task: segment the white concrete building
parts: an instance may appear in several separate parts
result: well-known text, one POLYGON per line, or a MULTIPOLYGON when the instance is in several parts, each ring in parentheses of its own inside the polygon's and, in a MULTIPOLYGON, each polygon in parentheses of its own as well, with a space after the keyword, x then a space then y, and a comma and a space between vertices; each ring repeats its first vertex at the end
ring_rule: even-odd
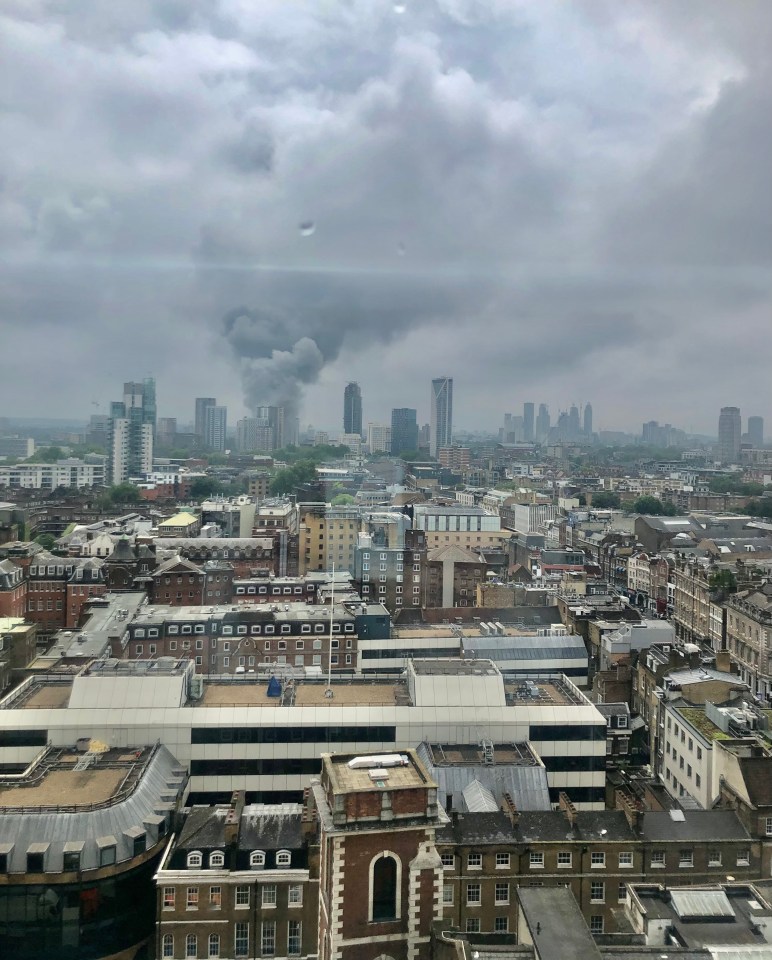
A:
POLYGON ((105 484, 106 467, 104 459, 94 463, 88 463, 78 459, 72 458, 58 461, 54 463, 23 463, 12 466, 0 466, 0 487, 53 490, 59 487, 86 487, 105 484))

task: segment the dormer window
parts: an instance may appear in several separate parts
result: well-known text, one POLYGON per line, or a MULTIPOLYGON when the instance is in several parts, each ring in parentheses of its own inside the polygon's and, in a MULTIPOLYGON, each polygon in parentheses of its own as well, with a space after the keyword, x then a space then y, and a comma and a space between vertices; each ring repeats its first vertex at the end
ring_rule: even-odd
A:
POLYGON ((265 853, 262 851, 253 851, 250 855, 250 868, 262 868, 265 864, 265 853))
POLYGON ((211 853, 209 859, 209 864, 210 868, 220 868, 224 867, 225 860, 223 851, 216 851, 211 853))
POLYGON ((291 855, 289 851, 285 850, 277 851, 276 858, 276 865, 279 867, 283 867, 290 866, 291 862, 291 855))
POLYGON ((197 851, 193 851, 188 853, 187 858, 187 868, 201 868, 202 864, 202 856, 201 852, 197 851))

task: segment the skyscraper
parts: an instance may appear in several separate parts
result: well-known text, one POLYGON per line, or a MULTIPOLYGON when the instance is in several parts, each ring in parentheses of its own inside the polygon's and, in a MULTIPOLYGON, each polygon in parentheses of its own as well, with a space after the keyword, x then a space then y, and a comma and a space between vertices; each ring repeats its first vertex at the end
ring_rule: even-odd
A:
POLYGON ((579 436, 580 430, 580 421, 578 408, 575 404, 570 407, 568 425, 569 439, 574 440, 579 436))
POLYGON ((742 431, 740 407, 725 407, 721 408, 718 425, 718 451, 721 462, 726 463, 734 463, 738 461, 742 431))
POLYGON ((530 402, 525 402, 523 406, 524 440, 531 443, 534 439, 534 431, 535 427, 534 416, 534 403, 530 402))
POLYGON ((749 416, 747 423, 747 427, 748 439, 754 449, 763 447, 764 431, 764 421, 762 416, 749 416))
POLYGON ((410 408, 394 408, 391 414, 391 453, 396 456, 403 451, 418 451, 418 437, 417 410, 410 408))
POLYGON ((591 437, 593 432, 593 411, 591 403, 587 403, 584 409, 583 420, 583 431, 586 437, 591 437))
POLYGON ((540 442, 545 442, 549 437, 551 423, 550 416, 547 405, 543 403, 539 405, 539 410, 536 422, 536 439, 540 442))
POLYGON ((141 382, 125 382, 123 388, 123 399, 110 404, 110 417, 107 424, 109 458, 108 463, 108 479, 113 485, 125 482, 131 477, 138 477, 152 470, 154 432, 156 410, 155 403, 155 382, 151 378, 141 382))
POLYGON ((349 382, 344 391, 344 401, 343 430, 344 434, 353 434, 362 435, 362 401, 361 390, 357 382, 349 382))
POLYGON ((203 440, 205 434, 206 420, 206 412, 207 408, 212 407, 216 405, 216 399, 209 397, 200 397, 195 399, 195 420, 194 431, 197 437, 203 440))
POLYGON ((453 392, 453 379, 446 377, 432 379, 430 430, 430 455, 436 458, 440 448, 452 446, 452 414, 453 392))
POLYGON ((270 432, 270 446, 263 447, 263 449, 273 450, 280 449, 286 444, 285 433, 285 409, 281 406, 258 406, 256 413, 259 426, 267 428, 270 432))
POLYGON ((227 407, 214 405, 206 407, 204 431, 204 445, 211 450, 221 452, 226 449, 227 420, 227 407))

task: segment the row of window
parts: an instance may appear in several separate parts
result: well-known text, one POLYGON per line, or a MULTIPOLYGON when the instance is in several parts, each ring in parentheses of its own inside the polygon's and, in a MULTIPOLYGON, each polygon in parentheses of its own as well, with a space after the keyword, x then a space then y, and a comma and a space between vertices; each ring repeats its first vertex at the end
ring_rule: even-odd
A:
POLYGON ((579 740, 605 741, 607 730, 606 723, 600 724, 530 724, 529 740, 534 741, 565 741, 569 742, 579 740))
MULTIPOLYGON (((201 957, 219 958, 224 947, 224 938, 219 932, 200 936, 194 933, 184 934, 184 959, 191 960, 201 957)), ((260 955, 264 957, 274 957, 277 951, 277 928, 276 921, 263 921, 260 930, 260 955)), ((244 959, 250 955, 249 932, 249 922, 235 922, 233 933, 233 956, 244 959)), ((302 951, 302 922, 298 920, 290 920, 287 924, 287 933, 286 956, 291 957, 300 956, 302 951)), ((161 940, 161 958, 172 958, 177 957, 174 933, 164 933, 161 940)))
MULTIPOLYGON (((573 852, 569 850, 559 850, 555 856, 558 869, 569 869, 573 867, 573 852)), ((592 869, 605 869, 607 865, 607 854, 603 851, 591 851, 590 856, 590 865, 592 869)), ((621 869, 631 869, 634 865, 634 851, 619 851, 616 864, 621 869)), ((541 851, 529 851, 529 869, 545 869, 545 853, 541 851)), ((479 852, 471 852, 467 855, 466 866, 468 870, 481 870, 483 866, 483 854, 479 852)), ((689 848, 681 848, 678 855, 679 867, 685 868, 694 866, 693 850, 689 848)), ((666 851, 654 849, 651 853, 650 868, 666 868, 666 851)), ((722 852, 717 848, 708 849, 708 867, 718 867, 722 865, 722 852)), ((447 851, 440 854, 444 870, 454 869, 456 865, 456 855, 452 852, 447 851)), ((750 866, 750 849, 744 848, 736 852, 736 866, 750 866)), ((510 865, 510 853, 499 851, 496 855, 496 869, 507 869, 510 865)), ((767 830, 772 836, 772 817, 766 819, 767 830)))
MULTIPOLYGON (((278 901, 277 894, 277 885, 268 883, 260 886, 260 902, 263 907, 275 907, 278 901)), ((251 906, 251 887, 247 885, 239 885, 234 888, 234 907, 239 908, 247 908, 251 906)), ((289 884, 287 888, 287 900, 288 906, 294 907, 303 906, 303 884, 289 884)), ((218 885, 213 885, 208 888, 208 909, 219 910, 223 905, 223 887, 218 885)), ((198 910, 200 903, 199 886, 188 886, 186 890, 185 902, 187 910, 198 910)), ((163 890, 162 906, 165 911, 174 910, 176 906, 176 888, 172 886, 165 886, 163 890)), ((288 851, 281 851, 288 857, 290 856, 288 851)), ((277 863, 280 858, 277 854, 277 863)))
MULTIPOLYGON (((304 590, 303 586, 287 587, 272 586, 270 589, 266 586, 250 586, 237 586, 234 592, 238 595, 242 595, 246 594, 251 595, 265 595, 269 594, 273 596, 286 595, 304 595, 304 590)), ((314 588, 312 584, 306 584, 306 591, 313 592, 314 588)))
POLYGON ((208 760, 192 760, 190 764, 190 776, 271 776, 290 775, 305 776, 316 775, 321 772, 321 759, 314 758, 249 759, 245 758, 231 759, 217 759, 208 760))
MULTIPOLYGON (((264 726, 242 727, 193 727, 191 731, 191 744, 242 743, 328 743, 332 742, 363 743, 393 743, 396 739, 396 726, 336 726, 318 725, 312 726, 278 727, 264 726)), ((0 731, 0 745, 45 745, 47 738, 47 731, 0 731), (3 743, 2 736, 12 733, 42 734, 44 740, 31 743, 3 743)))
MULTIPOLYGON (((202 635, 207 633, 207 624, 199 623, 197 624, 171 624, 166 626, 166 635, 185 635, 195 634, 202 635)), ((267 635, 272 635, 276 632, 275 624, 252 624, 249 628, 244 623, 235 627, 235 635, 259 635, 263 633, 267 635)), ((152 638, 160 637, 161 627, 134 627, 132 635, 135 639, 147 637, 152 638)), ((328 621, 311 624, 307 623, 300 625, 300 632, 305 634, 312 633, 328 633, 330 628, 328 621)), ((332 633, 355 633, 355 625, 349 622, 342 624, 333 622, 332 633)), ((234 635, 234 625, 223 625, 221 632, 224 637, 234 635)), ((280 624, 279 634, 289 634, 293 632, 291 623, 280 624)), ((217 623, 211 623, 211 632, 215 634, 218 630, 217 623)))

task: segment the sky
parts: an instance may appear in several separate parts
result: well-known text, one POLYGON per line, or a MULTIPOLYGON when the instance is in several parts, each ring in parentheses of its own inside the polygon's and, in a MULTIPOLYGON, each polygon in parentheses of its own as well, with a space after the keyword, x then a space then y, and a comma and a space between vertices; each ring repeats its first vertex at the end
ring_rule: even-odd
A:
POLYGON ((455 427, 494 430, 525 401, 548 402, 553 418, 572 403, 593 402, 595 429, 633 429, 649 418, 714 435, 720 406, 735 405, 772 423, 772 177, 772 4, 765 0, 405 0, 137 0, 118 4, 79 0, 0 0, 0 416, 83 417, 106 411, 126 380, 156 376, 159 415, 191 421, 195 395, 213 396, 228 406, 231 425, 258 403, 283 402, 318 429, 341 430, 343 389, 349 379, 362 385, 365 421, 388 422, 391 407, 412 406, 428 421, 431 377, 453 376, 455 427))

